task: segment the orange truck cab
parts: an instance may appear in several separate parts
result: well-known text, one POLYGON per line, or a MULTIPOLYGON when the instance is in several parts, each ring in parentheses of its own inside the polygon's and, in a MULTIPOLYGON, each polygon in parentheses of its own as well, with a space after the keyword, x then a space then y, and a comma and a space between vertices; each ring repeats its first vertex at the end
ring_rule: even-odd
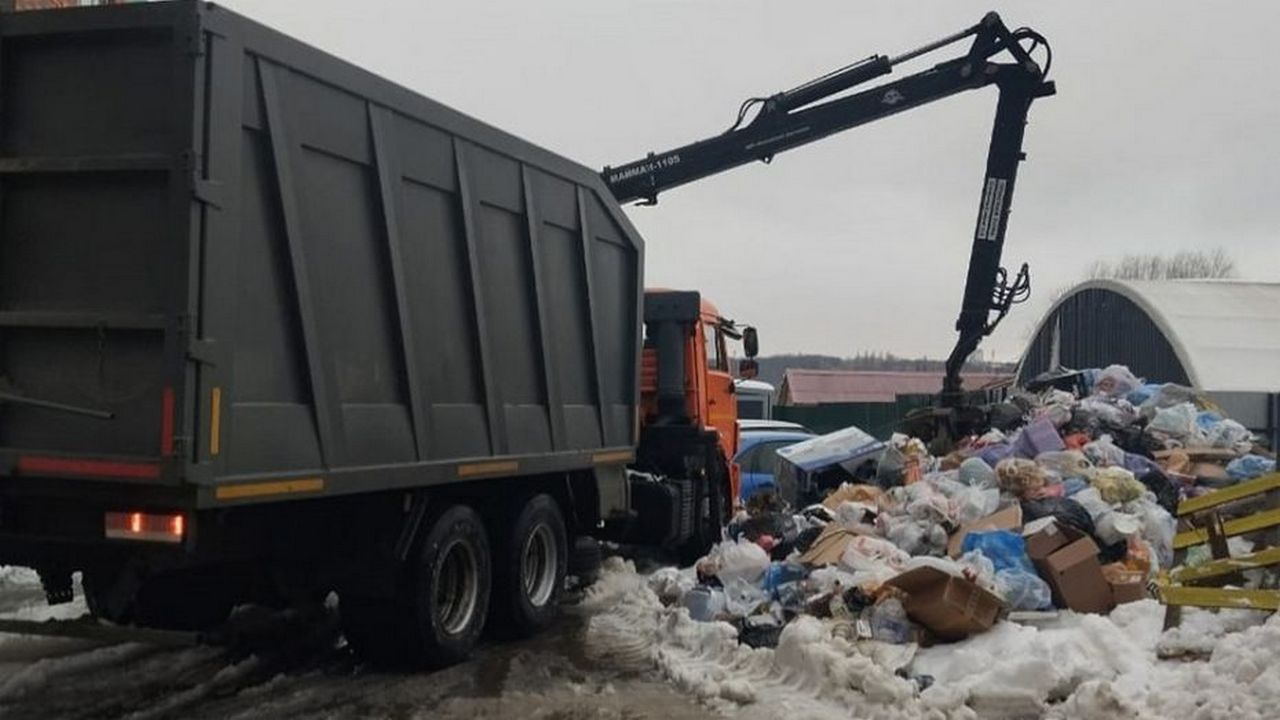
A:
MULTIPOLYGON (((739 363, 741 373, 754 376, 757 342, 754 328, 739 326, 722 316, 714 305, 695 291, 652 289, 645 292, 644 313, 644 344, 641 377, 641 437, 637 452, 637 469, 677 482, 687 482, 691 502, 679 512, 692 512, 696 531, 688 546, 705 546, 709 532, 718 536, 720 525, 727 520, 739 491, 739 471, 732 461, 738 447, 737 409, 728 351, 729 340, 742 341, 745 359, 739 363)), ((641 484, 639 495, 650 489, 641 484)))

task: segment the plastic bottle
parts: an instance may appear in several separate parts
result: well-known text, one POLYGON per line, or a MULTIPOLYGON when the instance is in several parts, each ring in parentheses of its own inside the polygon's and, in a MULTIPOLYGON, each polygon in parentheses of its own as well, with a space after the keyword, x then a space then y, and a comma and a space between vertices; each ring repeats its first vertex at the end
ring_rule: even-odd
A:
POLYGON ((899 644, 908 642, 911 634, 911 626, 904 607, 898 599, 890 597, 881 601, 869 609, 872 637, 877 640, 899 644))
POLYGON ((693 620, 704 622, 714 621, 725 610, 726 604, 726 597, 722 590, 704 585, 700 585, 690 590, 684 595, 683 604, 689 610, 690 616, 693 620))

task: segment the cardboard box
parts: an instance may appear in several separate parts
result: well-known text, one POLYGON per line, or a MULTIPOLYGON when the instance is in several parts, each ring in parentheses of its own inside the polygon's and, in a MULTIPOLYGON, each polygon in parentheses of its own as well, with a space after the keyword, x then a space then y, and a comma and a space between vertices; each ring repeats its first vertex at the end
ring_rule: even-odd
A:
POLYGON ((1135 581, 1115 582, 1109 582, 1112 593, 1112 600, 1115 605, 1146 599, 1148 595, 1146 584, 1143 580, 1139 579, 1135 581))
POLYGON ((1107 613, 1113 608, 1112 589, 1103 573, 1097 556, 1099 549, 1090 537, 1072 527, 1058 524, 1051 518, 1043 518, 1027 527, 1024 532, 1028 555, 1042 578, 1050 585, 1055 606, 1068 608, 1078 612, 1107 613))
POLYGON ((1198 478, 1214 480, 1222 480, 1228 478, 1228 474, 1224 466, 1213 462, 1195 462, 1190 465, 1188 473, 1198 478))
POLYGON ((927 629, 938 639, 950 641, 963 639, 971 634, 987 630, 994 624, 1004 607, 1000 598, 968 580, 933 567, 919 567, 900 574, 884 583, 902 590, 909 595, 903 605, 909 617, 927 629))
POLYGON ((955 558, 960 556, 964 537, 971 532, 994 530, 1019 530, 1022 526, 1022 514, 1020 505, 1015 503, 1006 508, 974 522, 964 525, 949 537, 947 552, 950 557, 955 558))
POLYGON ((1103 573, 1111 587, 1113 602, 1116 605, 1139 600, 1149 597, 1145 576, 1143 571, 1129 569, 1122 563, 1117 562, 1103 567, 1103 573))
POLYGON ((852 531, 842 527, 836 521, 827 525, 810 546, 798 559, 801 563, 812 566, 820 566, 838 564, 847 546, 858 535, 852 531))

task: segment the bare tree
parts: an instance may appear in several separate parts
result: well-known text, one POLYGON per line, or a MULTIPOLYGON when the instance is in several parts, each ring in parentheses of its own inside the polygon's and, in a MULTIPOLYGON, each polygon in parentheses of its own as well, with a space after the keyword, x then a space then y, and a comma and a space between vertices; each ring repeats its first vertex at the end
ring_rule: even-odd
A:
MULTIPOLYGON (((1157 280, 1198 279, 1228 279, 1239 277, 1235 260, 1221 247, 1207 251, 1181 251, 1171 255, 1148 254, 1124 256, 1117 261, 1096 260, 1087 268, 1084 279, 1157 280)), ((1060 286, 1054 290, 1050 297, 1050 304, 1055 303, 1071 290, 1071 286, 1060 286)), ((1028 338, 1035 332, 1034 326, 1028 326, 1028 338)))
POLYGON ((1125 256, 1117 261, 1096 260, 1089 268, 1086 275, 1088 279, 1157 280, 1186 279, 1221 279, 1238 277, 1236 262, 1221 248, 1209 251, 1183 251, 1170 255, 1147 254, 1125 256))

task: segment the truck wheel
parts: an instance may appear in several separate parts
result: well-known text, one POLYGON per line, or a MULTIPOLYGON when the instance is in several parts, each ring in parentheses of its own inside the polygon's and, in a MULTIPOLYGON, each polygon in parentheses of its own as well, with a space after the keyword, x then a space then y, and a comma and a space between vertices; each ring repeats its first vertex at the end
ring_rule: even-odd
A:
POLYGON ((731 512, 731 501, 729 497, 728 472, 723 463, 717 463, 718 471, 706 479, 705 493, 698 499, 699 505, 695 510, 696 525, 693 535, 680 546, 678 554, 682 565, 692 565, 707 554, 713 545, 721 540, 724 525, 728 522, 731 512))
POLYGON ((414 564, 410 567, 394 598, 385 600, 355 597, 341 597, 340 606, 345 634, 356 653, 374 664, 404 667, 420 665, 432 668, 440 668, 463 661, 469 656, 484 627, 490 598, 491 564, 489 544, 483 522, 477 513, 467 506, 455 504, 438 515, 423 538, 414 564))
POLYGON ((562 514, 557 502, 550 495, 540 494, 528 500, 510 525, 495 560, 493 618, 497 633, 505 637, 529 637, 549 627, 557 618, 569 561, 567 534, 562 514))

